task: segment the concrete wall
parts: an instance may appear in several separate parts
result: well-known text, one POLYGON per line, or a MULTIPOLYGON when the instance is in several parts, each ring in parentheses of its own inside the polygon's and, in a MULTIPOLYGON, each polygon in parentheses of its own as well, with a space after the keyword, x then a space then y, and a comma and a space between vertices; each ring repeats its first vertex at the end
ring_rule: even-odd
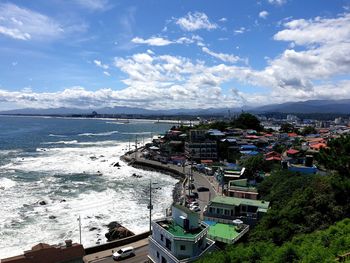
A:
POLYGON ((136 235, 126 238, 110 242, 96 246, 85 248, 85 251, 86 255, 92 254, 98 252, 104 251, 105 250, 112 249, 116 247, 122 246, 147 238, 150 234, 150 232, 148 230, 147 232, 137 235, 136 235))

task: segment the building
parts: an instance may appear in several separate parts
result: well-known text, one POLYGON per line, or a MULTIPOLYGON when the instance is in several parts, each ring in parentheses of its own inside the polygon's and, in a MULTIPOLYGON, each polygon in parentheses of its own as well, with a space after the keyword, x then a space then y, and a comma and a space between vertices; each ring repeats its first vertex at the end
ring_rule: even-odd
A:
POLYGON ((255 225, 260 218, 267 212, 269 206, 269 202, 261 200, 256 200, 240 198, 220 196, 216 196, 215 198, 211 200, 203 214, 204 221, 213 221, 223 223, 231 223, 233 220, 238 219, 242 220, 246 224, 251 225, 255 225))
POLYGON ((248 199, 257 200, 258 194, 258 192, 256 188, 248 185, 248 180, 246 179, 240 179, 238 180, 233 180, 229 181, 227 188, 227 195, 231 197, 243 198, 248 199))
POLYGON ((174 204, 172 207, 172 217, 155 220, 152 223, 153 230, 152 231, 152 236, 149 237, 149 258, 151 262, 162 263, 191 262, 196 260, 206 253, 215 249, 215 242, 207 238, 209 227, 208 225, 200 221, 199 214, 194 212, 183 206, 174 204))
POLYGON ((83 256, 85 255, 85 251, 82 245, 75 243, 73 245, 71 240, 66 240, 64 246, 55 245, 51 245, 40 243, 32 248, 31 250, 25 251, 23 255, 2 259, 0 261, 2 263, 83 263, 83 256))
POLYGON ((200 160, 204 159, 208 160, 208 159, 212 160, 216 160, 217 158, 217 142, 215 141, 205 140, 207 141, 197 142, 185 142, 185 153, 189 156, 194 160, 200 160))

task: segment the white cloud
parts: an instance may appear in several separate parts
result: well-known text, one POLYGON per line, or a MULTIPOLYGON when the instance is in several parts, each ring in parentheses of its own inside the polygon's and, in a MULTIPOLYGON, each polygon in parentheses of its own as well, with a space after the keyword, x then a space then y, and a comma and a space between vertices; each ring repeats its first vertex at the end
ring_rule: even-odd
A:
POLYGON ((233 54, 216 53, 210 50, 206 47, 204 47, 203 46, 202 51, 212 56, 225 62, 235 63, 236 62, 240 60, 241 59, 237 56, 231 55, 233 54))
POLYGON ((265 11, 261 11, 259 14, 259 17, 265 19, 266 19, 269 14, 268 12, 264 10, 265 11))
POLYGON ((134 38, 130 41, 136 44, 145 44, 151 46, 165 46, 173 44, 190 44, 201 41, 202 39, 197 36, 193 35, 192 38, 185 37, 181 37, 177 39, 173 40, 170 40, 166 38, 160 37, 152 37, 148 39, 144 39, 139 37, 137 37, 134 38))
POLYGON ((107 76, 111 76, 109 72, 105 71, 103 71, 103 74, 107 76))
POLYGON ((340 41, 349 40, 350 38, 350 14, 348 13, 336 18, 323 18, 317 17, 314 19, 307 20, 303 19, 293 20, 285 23, 284 26, 287 28, 283 30, 274 35, 274 40, 292 41, 299 45, 312 44, 325 44, 336 43, 340 41))
POLYGON ((227 18, 223 17, 224 18, 219 19, 220 22, 227 22, 227 18))
POLYGON ((287 3, 287 0, 268 0, 269 3, 274 5, 281 6, 287 3))
POLYGON ((164 38, 160 37, 152 37, 148 39, 144 39, 139 37, 136 37, 131 40, 131 41, 136 44, 146 44, 152 46, 164 46, 169 45, 173 43, 175 43, 174 42, 164 38))
POLYGON ((218 27, 215 23, 211 23, 208 18, 208 16, 204 13, 199 12, 195 12, 193 13, 189 12, 186 16, 177 19, 176 24, 180 26, 182 30, 189 31, 194 31, 202 29, 210 30, 215 29, 218 27))
POLYGON ((0 3, 0 34, 19 40, 37 40, 48 41, 60 38, 66 35, 73 33, 85 31, 87 27, 85 24, 80 24, 64 25, 55 20, 54 19, 40 13, 8 3, 0 3))
POLYGON ((93 61, 96 66, 101 68, 103 69, 107 69, 110 67, 108 65, 104 64, 100 61, 99 60, 95 60, 93 61))
POLYGON ((234 34, 237 34, 235 35, 240 34, 244 34, 242 33, 246 32, 246 28, 245 27, 241 27, 238 29, 234 30, 234 34))
POLYGON ((76 3, 85 8, 94 11, 102 11, 108 9, 109 6, 108 1, 109 0, 74 0, 76 3))

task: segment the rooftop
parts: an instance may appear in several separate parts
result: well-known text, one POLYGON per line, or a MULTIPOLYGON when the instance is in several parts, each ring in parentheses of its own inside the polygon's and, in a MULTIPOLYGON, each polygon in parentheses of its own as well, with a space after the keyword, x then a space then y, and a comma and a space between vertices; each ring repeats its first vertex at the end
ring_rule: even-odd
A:
POLYGON ((215 224, 210 226, 209 229, 209 233, 208 231, 209 236, 220 237, 218 238, 233 240, 231 239, 235 239, 239 234, 240 233, 236 231, 236 227, 233 225, 218 223, 215 224))
POLYGON ((172 235, 175 237, 183 238, 187 238, 191 239, 194 238, 205 229, 204 225, 199 225, 199 227, 197 229, 189 231, 187 231, 181 226, 175 223, 172 219, 169 218, 161 221, 156 222, 162 227, 162 228, 166 230, 172 235))
POLYGON ((218 204, 222 204, 235 206, 244 205, 253 206, 261 208, 268 209, 269 205, 269 202, 260 200, 245 199, 241 198, 232 197, 220 196, 216 196, 213 200, 212 198, 211 204, 215 203, 218 204))

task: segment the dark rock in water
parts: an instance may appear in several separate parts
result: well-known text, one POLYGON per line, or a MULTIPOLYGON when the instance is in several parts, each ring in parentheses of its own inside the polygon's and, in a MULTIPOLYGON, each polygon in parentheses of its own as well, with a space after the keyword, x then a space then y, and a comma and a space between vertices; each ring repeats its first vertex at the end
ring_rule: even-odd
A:
POLYGON ((96 219, 102 219, 102 216, 95 216, 96 219))
POLYGON ((137 173, 133 173, 132 176, 136 178, 142 178, 142 176, 140 175, 135 174, 137 173))
POLYGON ((119 162, 117 162, 113 164, 113 167, 120 167, 120 166, 119 162))
POLYGON ((49 215, 49 219, 56 219, 56 216, 51 215, 50 217, 49 215))
POLYGON ((94 156, 92 156, 88 157, 92 160, 96 160, 98 158, 94 156))
POLYGON ((108 233, 105 234, 105 236, 109 242, 110 241, 120 239, 121 239, 135 235, 135 234, 126 228, 122 226, 118 226, 120 227, 111 228, 109 229, 108 233))
POLYGON ((100 230, 100 229, 96 227, 92 227, 88 230, 91 231, 100 230))
POLYGON ((60 202, 60 203, 65 202, 67 201, 64 199, 63 198, 60 202))
POLYGON ((107 226, 109 230, 119 227, 121 227, 121 224, 116 221, 111 221, 113 222, 110 222, 107 226))
POLYGON ((97 171, 97 176, 102 176, 102 173, 99 171, 97 171))
POLYGON ((39 201, 38 204, 41 205, 46 205, 48 203, 46 201, 42 200, 43 201, 39 201))

